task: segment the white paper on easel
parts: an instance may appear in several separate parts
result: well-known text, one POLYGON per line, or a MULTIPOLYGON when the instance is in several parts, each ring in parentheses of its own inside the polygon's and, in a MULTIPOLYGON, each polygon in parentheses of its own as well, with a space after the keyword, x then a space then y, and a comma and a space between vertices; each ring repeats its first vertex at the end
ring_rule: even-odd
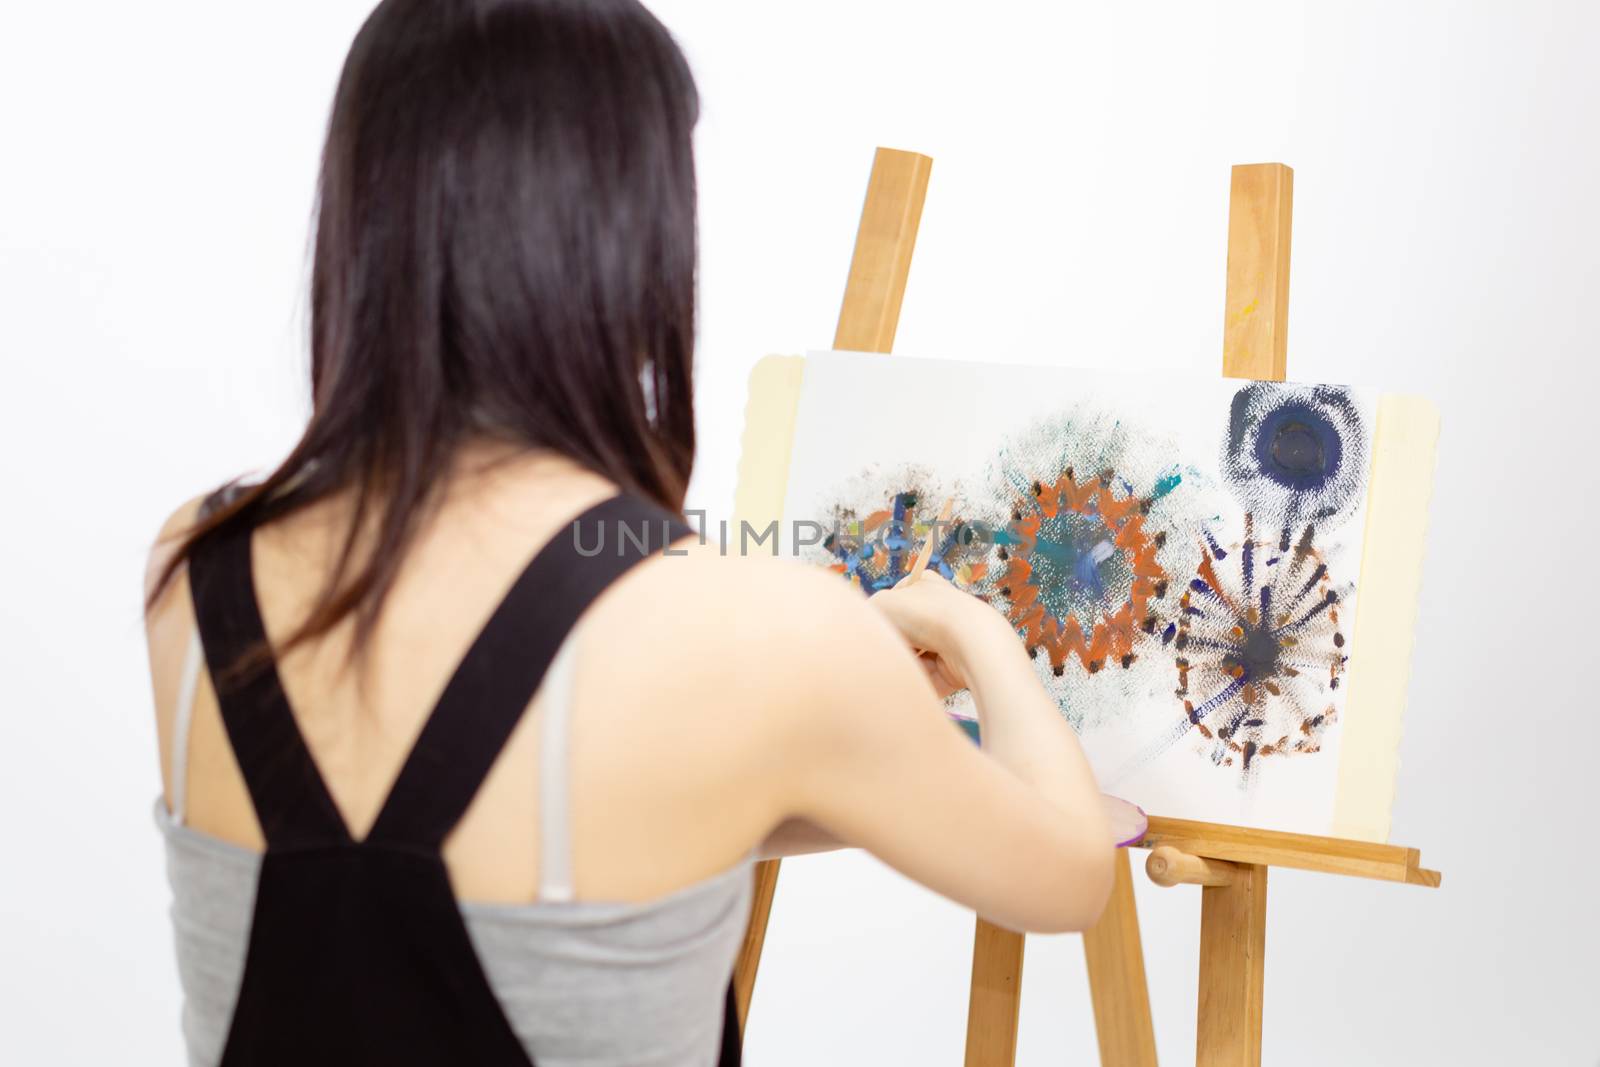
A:
MULTIPOLYGON (((1103 788, 1160 815, 1314 834, 1328 834, 1336 820, 1348 682, 1362 652, 1355 622, 1378 396, 1357 388, 1095 371, 823 352, 808 357, 801 386, 785 501, 785 530, 803 519, 823 525, 830 537, 805 553, 871 592, 895 581, 947 494, 956 496, 955 527, 940 536, 933 565, 1007 614, 1032 656, 1039 676, 1079 733, 1103 788)), ((1378 744, 1398 745, 1398 727, 1378 744)))

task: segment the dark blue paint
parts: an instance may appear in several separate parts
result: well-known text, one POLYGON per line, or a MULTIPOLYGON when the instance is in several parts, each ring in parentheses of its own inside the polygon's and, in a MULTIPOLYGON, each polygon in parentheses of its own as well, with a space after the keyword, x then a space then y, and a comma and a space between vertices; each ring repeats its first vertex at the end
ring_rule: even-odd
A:
POLYGON ((1342 454, 1341 435, 1324 413, 1303 401, 1289 400, 1267 413, 1257 430, 1254 446, 1256 460, 1262 473, 1285 488, 1301 492, 1320 490, 1338 470, 1342 454))

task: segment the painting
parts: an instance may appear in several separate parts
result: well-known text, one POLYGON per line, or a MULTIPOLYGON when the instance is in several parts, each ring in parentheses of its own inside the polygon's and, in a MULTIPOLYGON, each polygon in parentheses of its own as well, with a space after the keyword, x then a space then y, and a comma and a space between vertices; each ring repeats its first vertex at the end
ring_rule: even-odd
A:
MULTIPOLYGON (((797 552, 872 596, 903 578, 926 538, 935 539, 929 567, 1005 615, 1061 712, 1077 729, 1103 788, 1161 815, 1322 834, 1333 824, 1348 674, 1362 650, 1355 629, 1378 396, 1351 386, 1261 383, 1211 377, 1091 372, 1058 366, 923 360, 831 353, 808 356, 798 397, 784 508, 786 528, 803 519, 823 530, 797 552), (933 527, 945 501, 954 500, 952 521, 933 527)), ((971 697, 957 695, 947 709, 976 735, 971 697)))

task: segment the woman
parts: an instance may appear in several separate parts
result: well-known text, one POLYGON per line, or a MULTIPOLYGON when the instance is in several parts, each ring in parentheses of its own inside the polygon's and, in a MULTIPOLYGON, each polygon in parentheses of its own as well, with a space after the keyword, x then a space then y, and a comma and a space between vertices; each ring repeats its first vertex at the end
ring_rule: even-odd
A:
POLYGON ((728 979, 747 916, 754 857, 842 845, 864 847, 910 877, 1004 925, 1027 930, 1078 930, 1093 922, 1110 887, 1110 839, 1090 770, 1008 626, 994 610, 932 576, 867 601, 828 574, 770 560, 728 558, 689 535, 679 519, 695 449, 691 390, 696 248, 692 132, 698 106, 689 70, 667 32, 634 0, 383 0, 357 36, 336 93, 322 168, 312 284, 312 417, 297 447, 265 480, 188 503, 167 522, 152 556, 147 623, 166 791, 157 816, 166 836, 191 1064, 700 1064, 737 1061, 728 979), (937 687, 970 686, 982 717, 981 752, 943 718, 937 687))

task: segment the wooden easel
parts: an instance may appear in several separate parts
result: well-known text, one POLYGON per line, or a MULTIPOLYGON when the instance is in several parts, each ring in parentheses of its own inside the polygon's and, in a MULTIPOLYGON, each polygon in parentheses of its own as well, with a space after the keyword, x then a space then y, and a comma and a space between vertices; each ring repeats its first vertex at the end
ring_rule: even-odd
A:
MULTIPOLYGON (((1202 899, 1196 1060, 1198 1067, 1259 1067, 1261 1059, 1267 873, 1274 866, 1438 887, 1440 874, 1421 868, 1419 850, 1381 844, 1239 828, 1152 816, 1147 836, 1136 847, 1151 849, 1145 872, 1158 885, 1200 884, 1202 899)), ((1283 381, 1285 374, 1293 172, 1281 163, 1234 166, 1231 187, 1223 372, 1228 377, 1283 381)), ((873 166, 833 348, 888 353, 892 347, 931 168, 927 156, 879 148, 873 166)), ((1101 1063, 1107 1067, 1154 1067, 1157 1059, 1128 852, 1118 851, 1112 895, 1098 924, 1083 936, 1101 1063)), ((967 1067, 1009 1067, 1015 1060, 1025 936, 977 919, 965 1060, 967 1067)), ((747 1016, 779 870, 778 860, 758 864, 752 915, 734 975, 741 1026, 747 1016)))
MULTIPOLYGON (((887 353, 891 352, 932 166, 931 157, 879 147, 874 160, 833 345, 835 350, 887 353)), ((780 866, 778 859, 757 863, 752 912, 734 974, 741 1031, 747 1017, 780 866)), ((756 519, 764 522, 778 515, 755 516, 744 514, 747 504, 736 500, 735 520, 756 519)))

